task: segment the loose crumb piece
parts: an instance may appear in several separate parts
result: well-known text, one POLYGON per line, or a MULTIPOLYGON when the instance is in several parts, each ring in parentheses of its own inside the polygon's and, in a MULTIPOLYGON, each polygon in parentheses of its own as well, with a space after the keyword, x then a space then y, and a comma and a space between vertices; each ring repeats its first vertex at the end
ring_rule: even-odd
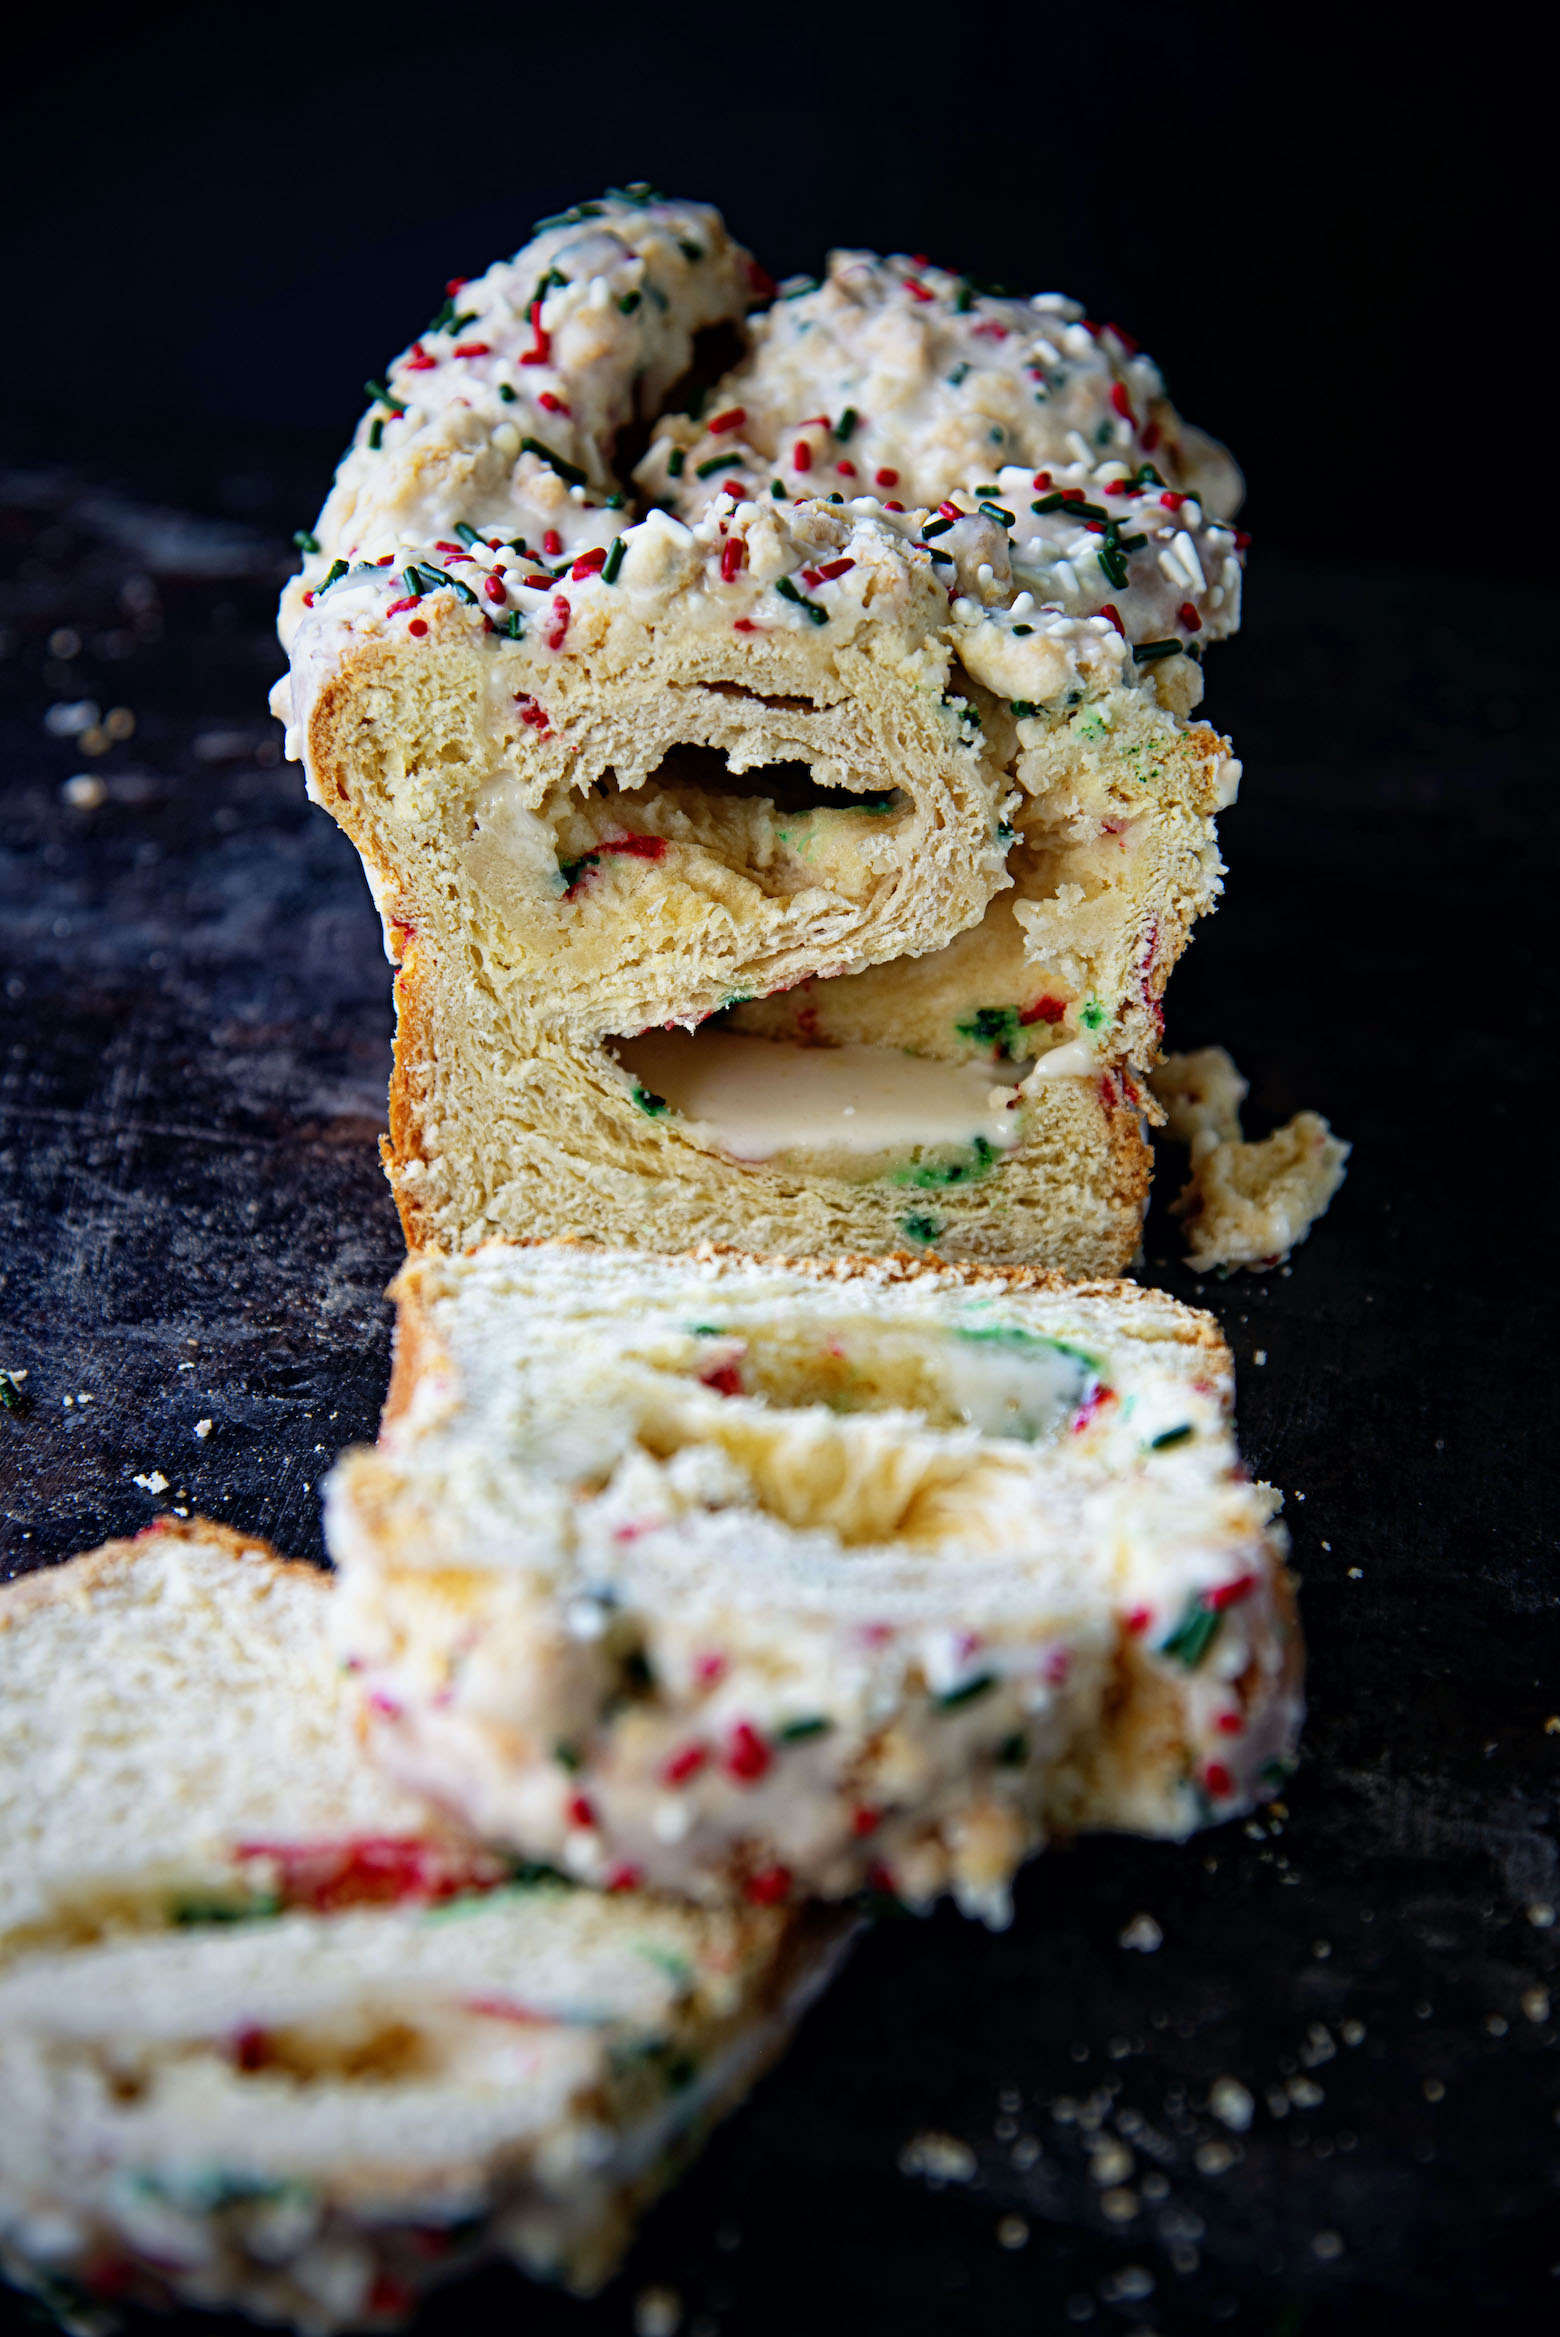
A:
POLYGON ((1119 1947, 1149 1953, 1156 1951, 1162 1945, 1163 1935, 1161 1928, 1151 1915, 1141 1912, 1129 1922, 1119 1936, 1119 1947))
POLYGON ((901 2151, 898 2163, 901 2172, 939 2183, 952 2182, 964 2183, 973 2180, 977 2170, 975 2154, 967 2144, 955 2137, 935 2131, 926 2131, 914 2137, 901 2151))
POLYGON ((1334 1136, 1325 1118, 1303 1111, 1263 1141, 1242 1138, 1239 1109, 1248 1085, 1224 1049, 1209 1048, 1170 1057, 1151 1075, 1150 1086, 1166 1113, 1166 1136, 1189 1145, 1191 1177, 1172 1207, 1183 1219, 1188 1239, 1188 1262, 1194 1272, 1243 1266, 1257 1272, 1281 1263, 1324 1212, 1342 1182, 1351 1146, 1334 1136))

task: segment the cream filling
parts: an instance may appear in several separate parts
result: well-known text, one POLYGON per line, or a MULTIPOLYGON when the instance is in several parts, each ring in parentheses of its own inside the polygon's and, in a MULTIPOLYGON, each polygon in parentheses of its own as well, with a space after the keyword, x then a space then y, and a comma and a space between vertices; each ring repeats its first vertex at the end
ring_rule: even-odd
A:
POLYGON ((642 1091, 668 1104, 702 1141, 739 1159, 758 1161, 790 1150, 823 1149, 866 1155, 920 1145, 973 1145, 978 1137, 999 1150, 1012 1148, 1021 1138, 1018 1087, 1028 1066, 939 1061, 865 1043, 818 1047, 724 1031, 654 1032, 608 1044, 642 1091))

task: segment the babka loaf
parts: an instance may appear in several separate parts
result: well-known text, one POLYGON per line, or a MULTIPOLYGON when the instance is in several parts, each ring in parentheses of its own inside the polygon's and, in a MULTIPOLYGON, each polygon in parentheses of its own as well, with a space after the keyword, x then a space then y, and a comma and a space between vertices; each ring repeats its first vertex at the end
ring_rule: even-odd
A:
POLYGON ((1234 465, 1174 415, 1151 362, 1057 295, 1021 302, 931 267, 849 253, 743 322, 762 279, 710 210, 629 190, 548 223, 516 258, 452 289, 441 318, 388 370, 283 601, 291 668, 275 699, 314 793, 359 846, 400 974, 387 1166, 413 1246, 570 1231, 671 1248, 703 1235, 807 1253, 904 1248, 1115 1272, 1136 1249, 1148 1176, 1143 1069, 1155 1059, 1165 978, 1221 878, 1213 820, 1239 779, 1227 742, 1194 719, 1201 648, 1239 621, 1234 465), (720 334, 743 353, 712 389, 695 385, 720 334))
POLYGON ((328 1579, 194 1519, 161 1526, 0 1590, 0 1797, 5 1843, 0 1911, 0 2264, 72 2326, 98 2326, 108 2299, 223 2306, 316 2331, 397 2321, 428 2285, 494 2252, 588 2290, 612 2268, 634 2214, 770 2057, 845 1941, 840 1920, 773 1909, 702 1910, 579 1890, 482 1849, 372 1767, 358 1744, 351 1685, 327 1651, 328 1579))
POLYGON ((1272 1791, 1295 1747, 1301 1656, 1271 1489, 1247 1481, 1231 1435, 1231 1359, 1211 1318, 1131 1284, 1071 1286, 1035 1270, 941 1266, 901 1259, 792 1263, 713 1250, 669 1258, 556 1242, 414 1258, 399 1276, 396 1363, 379 1445, 346 1455, 327 1484, 327 1536, 341 1576, 337 1642, 359 1677, 379 1759, 491 1837, 597 1884, 631 1881, 710 1899, 883 1889, 919 1906, 950 1889, 967 1911, 1003 1922, 1013 1868, 1051 1833, 1092 1827, 1181 1836, 1272 1791))

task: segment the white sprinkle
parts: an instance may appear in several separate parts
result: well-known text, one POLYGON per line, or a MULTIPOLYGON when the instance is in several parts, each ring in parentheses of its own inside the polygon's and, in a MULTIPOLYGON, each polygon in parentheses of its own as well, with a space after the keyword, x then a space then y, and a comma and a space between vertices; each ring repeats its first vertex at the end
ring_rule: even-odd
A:
POLYGON ((1253 2096, 1247 2088, 1234 2078, 1226 2076, 1215 2081, 1209 2092, 1209 2109, 1218 2120, 1232 2131, 1242 2133, 1248 2130, 1252 2122, 1255 2105, 1253 2096))
POLYGON ((587 1598, 572 1600, 565 1610, 565 1623, 570 1637, 587 1641, 602 1638, 608 1626, 608 1611, 599 1601, 587 1598))
POLYGON ((1074 460, 1087 466, 1093 463, 1093 451, 1079 432, 1075 429, 1068 432, 1066 442, 1069 452, 1074 460))
POLYGON ((203 1418, 195 1424, 193 1433, 197 1439, 203 1441, 209 1437, 213 1430, 214 1423, 211 1418, 203 1418))
POLYGON ((1118 1945, 1123 1949, 1149 1953, 1157 1951, 1163 1941, 1163 1932, 1153 1917, 1146 1913, 1140 1913, 1131 1920, 1119 1935, 1118 1945))

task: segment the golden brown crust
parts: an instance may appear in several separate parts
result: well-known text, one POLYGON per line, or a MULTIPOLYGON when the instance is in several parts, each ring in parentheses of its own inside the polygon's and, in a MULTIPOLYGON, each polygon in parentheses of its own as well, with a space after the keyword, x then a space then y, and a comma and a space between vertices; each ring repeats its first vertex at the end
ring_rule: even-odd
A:
POLYGON ((282 1558, 261 1536, 245 1535, 198 1515, 185 1518, 165 1516, 151 1522, 134 1536, 117 1538, 0 1586, 0 1630, 41 1608, 82 1598, 148 1554, 148 1545, 155 1541, 170 1541, 218 1547, 236 1561, 260 1565, 292 1578, 306 1578, 322 1587, 328 1579, 322 1570, 305 1562, 282 1558))

